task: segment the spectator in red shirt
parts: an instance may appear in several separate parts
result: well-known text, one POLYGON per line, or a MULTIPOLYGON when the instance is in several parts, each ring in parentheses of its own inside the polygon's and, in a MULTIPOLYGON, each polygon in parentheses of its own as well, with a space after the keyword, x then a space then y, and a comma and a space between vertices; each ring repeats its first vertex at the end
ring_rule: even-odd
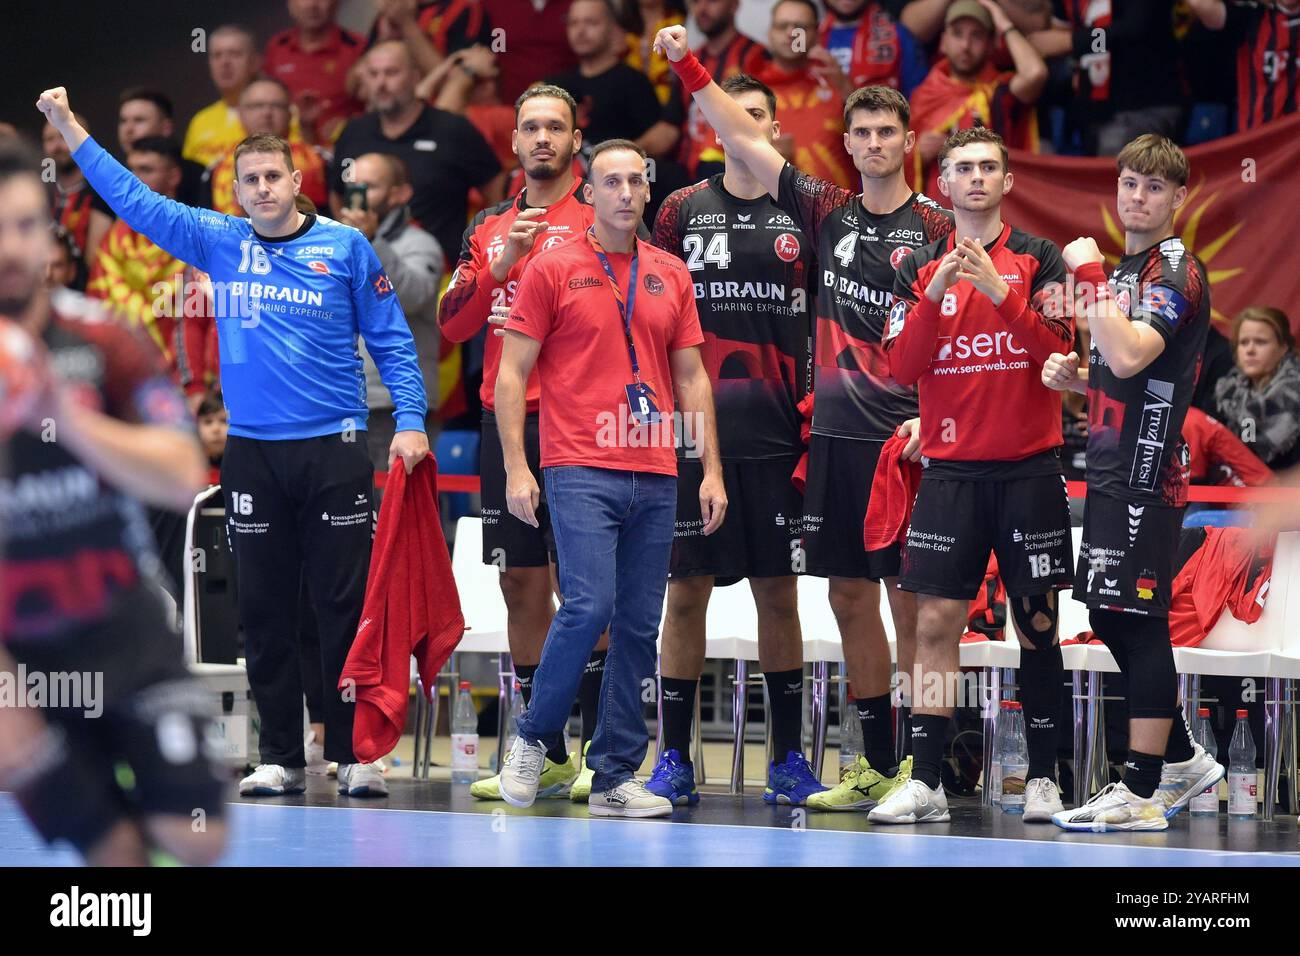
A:
POLYGON ((507 475, 506 500, 513 517, 536 527, 540 490, 526 460, 524 437, 526 383, 535 364, 540 378, 541 465, 558 554, 559 584, 564 599, 550 626, 529 705, 501 774, 500 795, 514 807, 529 807, 534 801, 547 750, 558 746, 587 661, 606 624, 611 634, 597 728, 586 759, 594 774, 588 805, 593 816, 659 817, 673 812, 669 799, 649 793, 635 778, 648 744, 640 687, 655 673, 655 647, 665 594, 677 504, 674 392, 697 445, 686 450, 703 458, 704 477, 699 494, 705 535, 720 527, 726 510, 709 380, 698 347, 703 343, 690 274, 681 260, 636 237, 649 193, 644 151, 628 140, 611 140, 593 150, 590 182, 582 188, 594 208, 594 226, 582 236, 536 255, 525 270, 509 314, 496 385, 495 403, 507 475))
POLYGON ((505 49, 496 50, 500 55, 499 93, 503 102, 512 103, 529 86, 541 78, 569 70, 576 66, 577 59, 568 42, 566 23, 572 0, 483 0, 483 6, 495 31, 502 30, 506 41, 505 49))
POLYGON ((817 31, 818 11, 812 0, 779 0, 773 8, 769 38, 770 59, 756 71, 755 76, 775 93, 783 132, 775 145, 790 162, 799 169, 844 188, 856 185, 859 178, 844 145, 843 103, 852 90, 848 79, 833 56, 824 48, 811 46, 817 31))
POLYGON ((362 104, 353 97, 347 87, 348 73, 364 51, 364 40, 358 35, 343 29, 336 22, 338 0, 287 0, 287 9, 296 26, 274 35, 266 44, 263 71, 286 85, 298 109, 303 136, 312 142, 328 144, 334 141, 348 118, 362 112, 362 104))
POLYGON ((907 25, 909 3, 896 1, 880 2, 873 0, 826 0, 826 15, 821 24, 818 43, 832 53, 854 88, 872 85, 885 85, 900 90, 906 98, 924 80, 929 68, 925 48, 907 25))
POLYGON ((1237 106, 1236 127, 1238 131, 1250 129, 1297 110, 1297 76, 1300 69, 1300 0, 1278 0, 1274 2, 1244 2, 1240 0, 1188 0, 1188 5, 1204 26, 1213 31, 1225 31, 1235 44, 1237 53, 1237 106))
POLYGON ((911 96, 912 128, 918 133, 914 187, 932 196, 938 196, 936 159, 949 133, 976 125, 989 127, 1001 135, 1009 148, 1038 151, 1037 120, 1033 109, 1049 76, 1044 60, 1001 8, 990 0, 957 0, 947 10, 939 47, 943 57, 911 96), (999 37, 1004 43, 1014 63, 1014 71, 1001 71, 992 59, 999 37))

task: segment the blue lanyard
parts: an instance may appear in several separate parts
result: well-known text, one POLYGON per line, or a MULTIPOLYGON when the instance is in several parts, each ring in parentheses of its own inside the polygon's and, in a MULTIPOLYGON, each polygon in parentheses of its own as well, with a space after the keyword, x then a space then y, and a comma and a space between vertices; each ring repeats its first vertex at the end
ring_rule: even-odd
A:
POLYGON ((637 242, 635 238, 630 268, 628 289, 626 296, 618 283, 604 248, 595 235, 594 228, 589 228, 587 235, 596 255, 609 279, 625 332, 625 337, 635 383, 640 383, 639 366, 637 361, 631 328, 638 274, 638 255, 637 242))

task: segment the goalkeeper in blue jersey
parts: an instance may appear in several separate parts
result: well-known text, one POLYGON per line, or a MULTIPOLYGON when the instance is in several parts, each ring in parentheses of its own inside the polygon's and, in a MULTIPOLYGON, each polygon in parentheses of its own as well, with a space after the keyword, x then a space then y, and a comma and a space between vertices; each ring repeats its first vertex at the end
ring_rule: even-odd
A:
MULTIPOLYGON (((126 223, 175 257, 208 273, 212 279, 223 391, 230 418, 229 439, 222 466, 222 483, 235 562, 239 617, 244 632, 249 681, 261 717, 260 766, 239 785, 243 795, 280 795, 305 789, 302 684, 296 645, 300 572, 305 573, 319 628, 324 686, 336 689, 362 610, 371 543, 373 472, 366 446, 366 383, 356 340, 362 336, 395 403, 396 429, 388 464, 401 457, 408 472, 430 452, 425 429, 427 402, 412 335, 379 259, 360 231, 327 218, 298 212, 294 201, 302 183, 287 142, 270 135, 245 138, 235 151, 235 194, 248 220, 189 207, 154 193, 87 135, 72 113, 63 87, 42 92, 36 105, 63 137, 87 180, 126 223)), ((332 691, 325 694, 325 760, 339 762, 339 792, 353 796, 386 795, 386 784, 374 765, 356 763, 352 746, 353 696, 332 691)))

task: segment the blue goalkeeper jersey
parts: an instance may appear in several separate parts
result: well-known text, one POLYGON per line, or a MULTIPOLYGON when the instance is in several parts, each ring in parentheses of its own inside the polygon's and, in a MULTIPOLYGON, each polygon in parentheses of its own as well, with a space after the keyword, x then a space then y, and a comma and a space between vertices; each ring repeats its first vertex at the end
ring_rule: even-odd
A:
MULTIPOLYGON (((366 383, 356 341, 362 336, 393 398, 397 430, 424 431, 427 399, 411 332, 391 283, 362 232, 322 216, 310 217, 298 232, 276 240, 258 235, 249 220, 190 207, 153 192, 90 137, 72 155, 92 187, 126 223, 178 259, 202 269, 211 276, 219 343, 221 380, 233 436, 271 440, 301 439, 366 429, 366 383)), ((160 296, 174 296, 171 287, 157 290, 160 296)))

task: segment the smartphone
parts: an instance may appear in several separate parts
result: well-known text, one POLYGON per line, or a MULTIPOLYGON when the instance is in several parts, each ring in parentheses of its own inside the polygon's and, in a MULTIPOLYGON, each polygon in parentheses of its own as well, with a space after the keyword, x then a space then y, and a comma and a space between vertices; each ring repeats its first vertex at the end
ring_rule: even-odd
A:
POLYGON ((363 211, 368 211, 368 185, 359 183, 344 183, 344 207, 352 210, 363 211))

